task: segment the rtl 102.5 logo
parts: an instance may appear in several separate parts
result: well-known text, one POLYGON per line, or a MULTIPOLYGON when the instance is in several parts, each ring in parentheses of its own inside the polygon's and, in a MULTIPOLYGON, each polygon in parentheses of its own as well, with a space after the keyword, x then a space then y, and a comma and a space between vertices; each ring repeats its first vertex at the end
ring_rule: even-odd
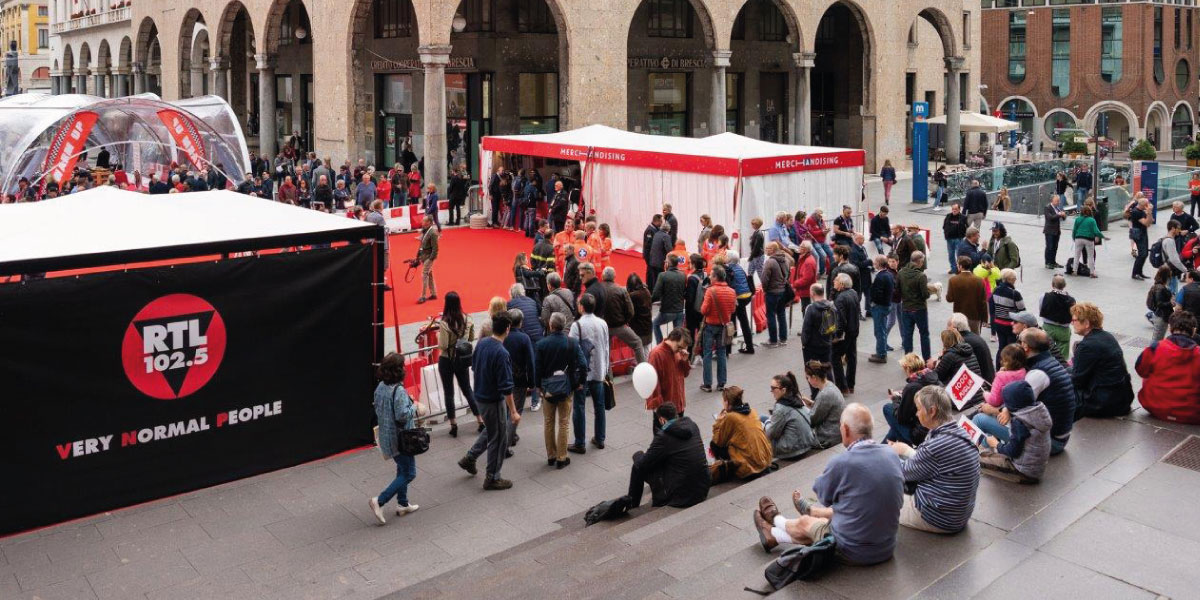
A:
POLYGON ((128 379, 139 391, 153 398, 168 400, 181 398, 196 392, 209 382, 219 367, 226 347, 226 332, 224 322, 217 310, 205 300, 190 294, 171 294, 154 300, 141 309, 133 318, 126 330, 122 346, 122 361, 128 379))

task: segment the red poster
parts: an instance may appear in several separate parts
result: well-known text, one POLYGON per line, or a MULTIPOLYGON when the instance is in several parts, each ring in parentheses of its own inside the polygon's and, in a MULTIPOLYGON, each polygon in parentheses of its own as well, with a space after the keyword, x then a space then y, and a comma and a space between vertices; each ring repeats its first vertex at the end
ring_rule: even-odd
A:
POLYGON ((198 168, 207 168, 208 164, 205 154, 204 144, 195 125, 190 118, 175 110, 169 109, 162 109, 156 113, 167 128, 178 147, 186 153, 191 164, 198 168))
POLYGON ((60 183, 66 179, 72 171, 98 118, 98 113, 90 111, 79 111, 72 115, 59 127, 51 141, 42 170, 46 174, 45 181, 55 181, 60 183))

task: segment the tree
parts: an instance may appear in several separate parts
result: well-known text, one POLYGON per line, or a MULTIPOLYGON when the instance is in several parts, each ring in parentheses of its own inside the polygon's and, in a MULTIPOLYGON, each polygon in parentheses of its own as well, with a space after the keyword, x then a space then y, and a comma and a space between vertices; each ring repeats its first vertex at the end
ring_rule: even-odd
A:
POLYGON ((1130 160, 1156 160, 1157 155, 1156 151, 1149 141, 1144 139, 1138 141, 1130 151, 1130 160))

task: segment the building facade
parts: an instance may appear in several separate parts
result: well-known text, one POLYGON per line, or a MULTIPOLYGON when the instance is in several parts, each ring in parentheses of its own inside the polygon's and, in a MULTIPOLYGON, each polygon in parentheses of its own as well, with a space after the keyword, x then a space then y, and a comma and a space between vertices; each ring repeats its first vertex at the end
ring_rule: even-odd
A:
POLYGON ((1082 0, 1046 4, 1045 0, 983 0, 984 51, 982 61, 985 103, 1004 117, 1018 120, 1036 149, 1051 150, 1057 145, 1055 131, 1077 128, 1113 139, 1121 149, 1127 149, 1131 139, 1148 139, 1160 150, 1179 149, 1194 136, 1198 95, 1197 70, 1200 66, 1200 25, 1195 0, 1150 1, 1082 0))
MULTIPOLYGON (((451 160, 474 165, 479 137, 489 134, 536 133, 600 124, 661 135, 701 136, 728 131, 773 141, 857 147, 867 150, 867 170, 874 171, 887 159, 903 161, 907 152, 908 106, 929 87, 940 106, 978 107, 980 9, 976 0, 898 0, 878 3, 835 0, 353 0, 344 3, 303 0, 195 0, 183 6, 164 0, 139 0, 126 15, 84 15, 99 22, 64 32, 55 50, 56 90, 95 91, 97 75, 125 74, 130 92, 155 91, 169 99, 214 92, 230 100, 252 144, 271 156, 293 135, 303 147, 335 161, 362 159, 385 166, 412 155, 425 159, 427 177, 441 182, 451 160), (100 29, 119 20, 126 30, 104 40, 114 52, 102 63, 97 52, 100 29)), ((960 135, 947 135, 948 154, 956 156, 960 135)), ((956 110, 948 128, 957 129, 956 110)), ((120 88, 104 87, 109 96, 120 88)))
MULTIPOLYGON (((18 54, 18 66, 20 73, 19 85, 22 92, 50 92, 50 56, 51 56, 48 7, 45 0, 0 0, 0 51, 7 53, 11 42, 16 42, 18 54)), ((0 81, 8 80, 6 72, 0 81)), ((6 68, 0 63, 0 70, 6 68)))

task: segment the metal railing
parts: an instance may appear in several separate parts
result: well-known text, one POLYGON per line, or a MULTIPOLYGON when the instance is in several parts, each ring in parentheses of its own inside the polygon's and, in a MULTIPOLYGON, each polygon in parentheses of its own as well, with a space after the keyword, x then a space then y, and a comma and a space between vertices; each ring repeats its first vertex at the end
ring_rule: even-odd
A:
POLYGON ((51 25, 51 30, 53 34, 75 31, 91 27, 118 23, 131 20, 131 7, 125 6, 106 10, 95 14, 87 15, 65 21, 56 22, 51 25))

